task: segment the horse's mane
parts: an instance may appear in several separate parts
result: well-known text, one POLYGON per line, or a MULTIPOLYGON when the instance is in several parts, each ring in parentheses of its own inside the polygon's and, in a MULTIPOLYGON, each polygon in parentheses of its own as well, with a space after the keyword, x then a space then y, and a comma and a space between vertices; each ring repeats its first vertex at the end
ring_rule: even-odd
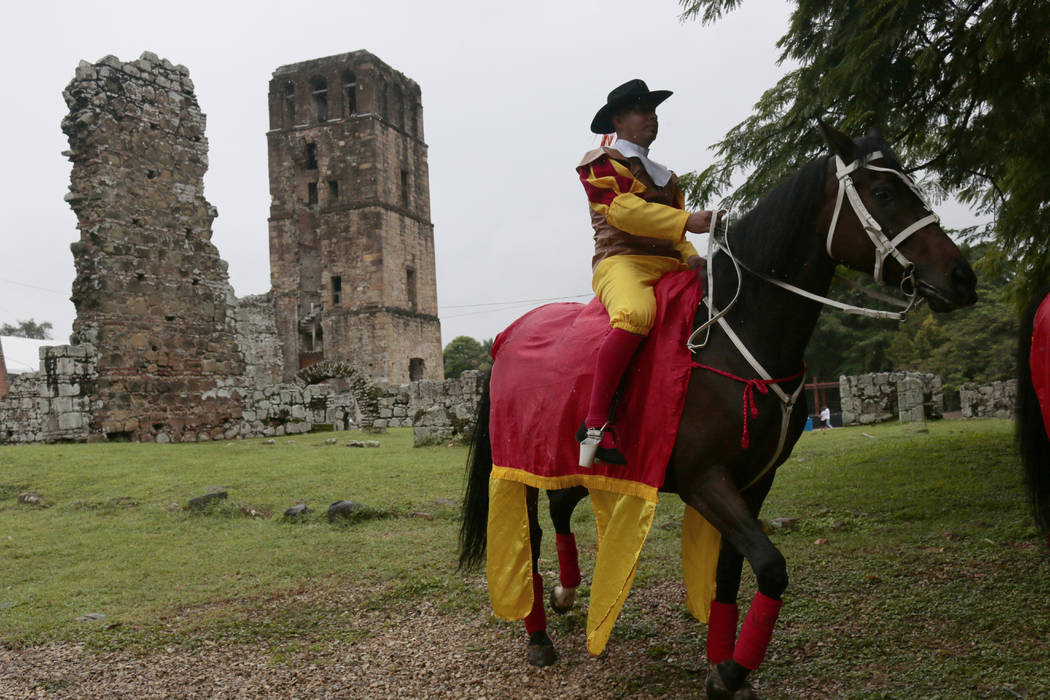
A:
MULTIPOLYGON (((777 277, 785 271, 778 268, 792 262, 793 256, 810 245, 804 238, 813 236, 813 227, 824 199, 828 156, 823 156, 809 162, 778 184, 730 228, 727 235, 733 251, 752 269, 766 272, 777 277)), ((887 143, 880 137, 870 135, 854 140, 858 153, 866 154, 881 150, 888 167, 900 169, 899 161, 887 143)))

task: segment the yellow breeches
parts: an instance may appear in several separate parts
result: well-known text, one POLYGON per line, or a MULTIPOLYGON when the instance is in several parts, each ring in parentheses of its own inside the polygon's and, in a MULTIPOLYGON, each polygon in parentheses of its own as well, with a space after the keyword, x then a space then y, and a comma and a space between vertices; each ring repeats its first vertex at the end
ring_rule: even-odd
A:
POLYGON ((687 269, 687 265, 674 258, 659 256, 633 255, 615 255, 602 260, 593 271, 592 288, 609 313, 611 326, 638 335, 648 335, 656 317, 656 302, 652 286, 666 273, 687 269))

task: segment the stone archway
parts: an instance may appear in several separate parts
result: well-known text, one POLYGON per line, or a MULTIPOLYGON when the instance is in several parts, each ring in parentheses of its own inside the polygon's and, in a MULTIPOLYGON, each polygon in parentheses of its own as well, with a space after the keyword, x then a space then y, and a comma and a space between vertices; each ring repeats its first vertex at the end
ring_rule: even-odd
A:
POLYGON ((357 402, 360 413, 362 429, 370 431, 378 415, 378 400, 380 392, 371 382, 364 372, 348 361, 324 361, 302 368, 295 376, 296 382, 302 386, 317 384, 329 379, 342 378, 348 381, 349 391, 357 402))

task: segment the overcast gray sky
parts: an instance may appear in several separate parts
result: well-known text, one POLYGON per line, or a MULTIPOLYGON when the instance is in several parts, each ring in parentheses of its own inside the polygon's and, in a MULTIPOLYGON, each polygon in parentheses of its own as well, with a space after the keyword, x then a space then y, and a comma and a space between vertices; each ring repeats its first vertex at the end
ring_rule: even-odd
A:
MULTIPOLYGON (((266 157, 267 85, 273 70, 281 65, 365 48, 421 85, 429 166, 443 345, 460 334, 489 339, 540 300, 586 300, 590 295, 591 230, 583 191, 573 169, 582 153, 597 145, 587 126, 610 89, 633 76, 676 93, 660 108, 661 130, 651 155, 680 173, 707 167, 713 156, 706 148, 748 115, 753 104, 781 75, 775 43, 787 26, 791 5, 780 0, 751 0, 713 26, 679 22, 676 0, 537 0, 503 3, 481 0, 416 1, 208 2, 185 0, 177 3, 41 0, 5 8, 9 30, 0 51, 6 69, 0 123, 5 165, 0 171, 0 219, 4 263, 0 268, 0 323, 30 318, 52 322, 57 342, 67 342, 76 311, 69 299, 75 271, 69 245, 79 237, 73 212, 64 202, 71 164, 59 154, 69 146, 59 125, 67 110, 61 95, 80 59, 95 62, 109 53, 129 62, 146 50, 188 67, 207 123, 210 155, 204 195, 218 210, 213 241, 229 265, 230 279, 238 297, 269 289, 267 221, 269 200, 266 157)), ((964 212, 940 210, 947 226, 968 224, 964 212)))

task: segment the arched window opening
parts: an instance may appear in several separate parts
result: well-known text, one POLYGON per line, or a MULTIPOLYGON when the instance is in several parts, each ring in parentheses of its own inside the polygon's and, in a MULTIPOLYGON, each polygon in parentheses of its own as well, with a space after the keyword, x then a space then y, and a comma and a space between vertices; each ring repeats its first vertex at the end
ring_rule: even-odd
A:
POLYGON ((316 121, 323 122, 327 120, 328 105, 327 90, 327 82, 325 78, 320 76, 315 76, 310 79, 311 91, 315 113, 316 121))
POLYGON ((343 71, 342 78, 342 84, 344 99, 344 106, 345 116, 350 116, 357 113, 357 86, 355 74, 351 71, 343 71))
POLYGON ((295 86, 291 81, 285 83, 284 90, 285 124, 286 128, 294 127, 295 117, 295 86))

